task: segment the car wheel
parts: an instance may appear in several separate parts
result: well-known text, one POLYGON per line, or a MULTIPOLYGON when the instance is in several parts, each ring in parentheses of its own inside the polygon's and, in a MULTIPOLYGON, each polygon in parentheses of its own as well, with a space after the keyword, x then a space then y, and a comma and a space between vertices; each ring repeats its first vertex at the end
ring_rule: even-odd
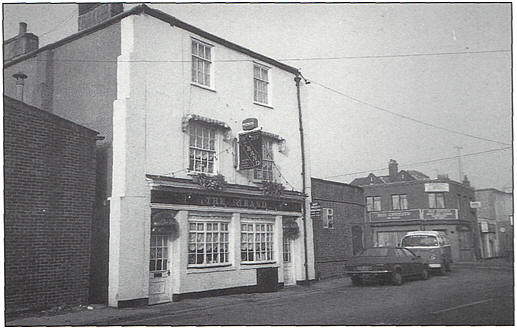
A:
POLYGON ((361 278, 359 277, 353 276, 355 277, 351 277, 352 283, 354 286, 358 286, 362 285, 363 282, 361 278))
POLYGON ((397 271, 393 273, 391 279, 392 284, 395 285, 399 286, 400 285, 403 283, 403 279, 401 273, 398 271, 397 271))
POLYGON ((429 274, 428 270, 424 268, 421 275, 421 279, 424 280, 425 280, 429 279, 429 274))

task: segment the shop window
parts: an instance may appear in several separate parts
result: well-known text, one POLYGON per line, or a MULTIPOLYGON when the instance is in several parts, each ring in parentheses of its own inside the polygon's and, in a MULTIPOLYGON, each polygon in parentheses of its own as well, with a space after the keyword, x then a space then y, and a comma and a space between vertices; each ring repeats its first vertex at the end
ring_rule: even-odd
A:
POLYGON ((437 192, 433 193, 428 193, 429 208, 434 209, 441 209, 445 208, 445 197, 443 192, 437 192))
POLYGON ((244 263, 256 263, 273 261, 273 223, 241 223, 241 261, 244 263))
POLYGON ((366 202, 367 210, 368 212, 377 211, 381 211, 381 197, 379 196, 369 196, 367 197, 366 198, 366 202))
POLYGON ((392 209, 395 210, 403 210, 408 209, 408 205, 407 196, 406 194, 399 194, 397 195, 392 195, 392 209))
POLYGON ((197 221, 189 221, 189 233, 188 256, 188 262, 189 266, 200 265, 214 265, 229 264, 229 239, 228 222, 208 221, 197 221))

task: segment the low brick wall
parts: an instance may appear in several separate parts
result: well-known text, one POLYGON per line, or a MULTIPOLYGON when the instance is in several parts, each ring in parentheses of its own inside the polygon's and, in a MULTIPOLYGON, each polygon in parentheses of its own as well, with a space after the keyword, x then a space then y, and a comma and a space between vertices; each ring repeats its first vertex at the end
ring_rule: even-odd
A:
POLYGON ((4 96, 4 205, 5 209, 4 226, 5 310, 7 314, 30 310, 46 309, 56 306, 87 303, 88 289, 91 226, 95 196, 95 140, 97 133, 56 116, 4 96))

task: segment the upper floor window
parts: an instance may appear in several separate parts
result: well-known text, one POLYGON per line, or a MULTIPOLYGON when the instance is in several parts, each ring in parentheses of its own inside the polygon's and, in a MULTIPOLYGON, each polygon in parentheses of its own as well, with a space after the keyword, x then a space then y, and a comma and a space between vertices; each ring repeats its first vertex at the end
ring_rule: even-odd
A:
POLYGON ((268 100, 269 78, 268 74, 269 68, 258 64, 254 64, 254 101, 260 103, 265 104, 269 104, 268 100))
POLYGON ((210 76, 212 60, 211 58, 212 52, 211 50, 212 46, 193 39, 192 42, 192 81, 199 84, 210 87, 211 85, 211 78, 210 76))
POLYGON ((428 193, 429 207, 429 208, 434 209, 436 208, 441 209, 445 208, 445 197, 443 192, 436 192, 432 193, 428 193))
POLYGON ((196 123, 191 123, 189 126, 189 170, 210 174, 215 173, 216 151, 216 129, 211 127, 196 123))
POLYGON ((274 163, 273 150, 273 140, 264 138, 262 144, 263 158, 262 163, 262 167, 254 169, 254 179, 256 180, 269 181, 273 181, 274 177, 273 172, 274 163))
POLYGON ((331 208, 323 208, 323 228, 327 228, 332 229, 334 228, 334 220, 333 209, 331 208))
POLYGON ((408 209, 408 205, 407 196, 406 194, 400 194, 398 195, 392 195, 392 209, 395 210, 403 210, 408 209))
POLYGON ((367 210, 368 212, 375 211, 381 211, 381 197, 377 196, 368 196, 370 197, 366 197, 366 204, 367 210))

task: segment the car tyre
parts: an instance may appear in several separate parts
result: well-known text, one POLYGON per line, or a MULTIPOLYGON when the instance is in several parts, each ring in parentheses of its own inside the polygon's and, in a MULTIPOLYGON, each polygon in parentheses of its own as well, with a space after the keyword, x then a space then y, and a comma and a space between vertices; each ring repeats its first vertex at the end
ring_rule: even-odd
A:
POLYGON ((427 269, 425 267, 422 272, 421 277, 422 280, 426 280, 429 279, 429 273, 427 269))
POLYGON ((395 285, 399 286, 402 285, 403 281, 402 275, 401 275, 400 271, 396 271, 394 272, 393 273, 391 279, 392 284, 395 285))
POLYGON ((359 286, 363 284, 363 282, 361 278, 356 276, 352 276, 354 277, 351 277, 352 283, 355 286, 359 286))

